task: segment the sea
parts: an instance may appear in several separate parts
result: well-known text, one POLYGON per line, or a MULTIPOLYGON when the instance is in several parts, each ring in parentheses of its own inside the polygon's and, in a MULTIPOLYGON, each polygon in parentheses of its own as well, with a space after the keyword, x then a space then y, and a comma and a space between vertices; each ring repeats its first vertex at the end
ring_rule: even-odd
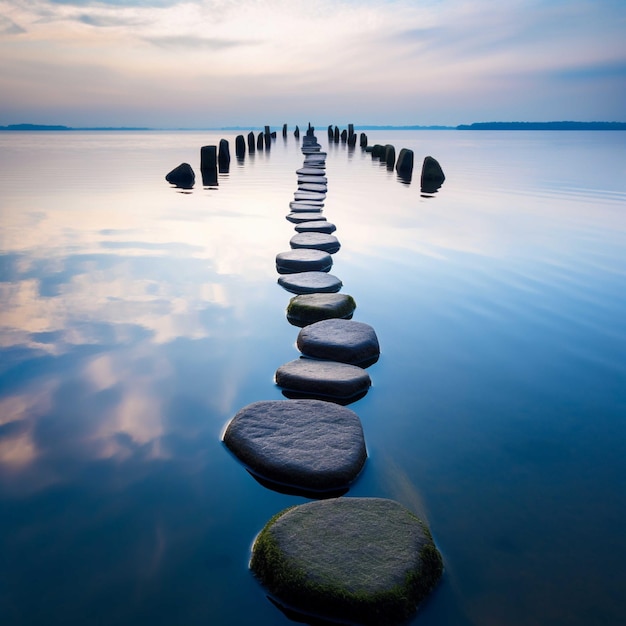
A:
MULTIPOLYGON (((81 131, 0 133, 0 609, 2 626, 183 626, 287 625, 294 622, 273 603, 248 567, 256 535, 277 512, 311 499, 259 483, 221 441, 226 425, 241 408, 260 400, 287 400, 273 379, 277 367, 298 357, 297 328, 285 318, 291 294, 277 284, 276 255, 289 249, 295 225, 286 219, 304 159, 293 125, 266 148, 235 157, 236 131, 81 131), (200 174, 200 150, 228 140, 231 166, 205 187, 200 174), (197 174, 193 188, 178 188, 165 181, 166 173, 186 161, 197 174)), ((330 269, 357 303, 353 319, 373 326, 380 344, 380 359, 367 369, 373 384, 365 396, 348 404, 362 422, 369 459, 344 497, 383 497, 399 502, 427 522, 445 564, 442 580, 408 623, 417 626, 618 626, 626 612, 626 133, 605 131, 366 130, 368 142, 413 150, 415 165, 410 181, 360 147, 329 141, 325 124, 315 130, 326 159, 327 195, 323 211, 341 245, 330 269), (446 178, 439 189, 421 190, 420 171, 426 155, 439 161, 446 178)))

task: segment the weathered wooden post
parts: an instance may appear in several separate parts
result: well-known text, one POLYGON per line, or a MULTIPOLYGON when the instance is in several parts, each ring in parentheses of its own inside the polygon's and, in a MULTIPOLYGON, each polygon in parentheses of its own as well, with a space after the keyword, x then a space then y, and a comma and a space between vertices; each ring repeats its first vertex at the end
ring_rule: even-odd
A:
POLYGON ((348 135, 347 134, 347 130, 345 129, 343 129, 341 133, 341 142, 346 144, 348 135))
POLYGON ((283 138, 286 138, 287 136, 287 124, 283 124, 282 133, 283 138))
POLYGON ((249 153, 254 153, 255 151, 255 137, 254 132, 250 131, 247 136, 248 148, 249 153))
POLYGON ((335 143, 339 143, 340 133, 339 129, 336 125, 334 128, 334 141, 335 143))
POLYGON ((230 157, 229 142, 225 139, 221 139, 219 144, 218 159, 218 165, 220 173, 228 173, 230 164, 230 157))
POLYGON ((365 148, 368 144, 368 139, 366 134, 362 132, 360 134, 360 147, 365 148))
POLYGON ((333 126, 329 124, 327 132, 328 134, 328 138, 329 142, 335 141, 334 140, 334 133, 333 126))
POLYGON ((296 125, 294 133, 295 138, 298 139, 300 136, 300 130, 298 126, 299 125, 296 125))
POLYGON ((264 132, 265 138, 264 136, 266 150, 270 148, 272 136, 271 135, 270 127, 271 126, 267 125, 264 128, 264 132))
POLYGON ((215 186, 218 184, 217 161, 217 147, 213 145, 201 147, 201 173, 204 186, 215 186))
POLYGON ((245 156, 245 139, 243 135, 237 135, 235 141, 235 151, 237 159, 242 160, 245 156))
POLYGON ((257 140, 257 148, 258 150, 262 150, 264 146, 264 137, 263 133, 259 133, 257 140))

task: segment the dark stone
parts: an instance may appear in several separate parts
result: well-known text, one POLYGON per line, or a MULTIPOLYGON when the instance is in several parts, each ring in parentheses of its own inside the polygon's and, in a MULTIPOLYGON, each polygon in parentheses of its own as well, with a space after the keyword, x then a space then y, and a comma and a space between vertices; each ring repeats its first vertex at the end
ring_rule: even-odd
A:
POLYGON ((324 272, 314 271, 308 271, 283 276, 279 277, 278 282, 283 288, 290 292, 298 294, 313 293, 334 293, 339 291, 342 286, 341 280, 335 276, 324 272))
POLYGON ((421 177, 421 186, 422 192, 429 193, 434 193, 439 189, 445 180, 445 176, 441 167, 437 160, 430 156, 426 156, 423 163, 421 177))
POLYGON ((406 179, 408 176, 409 180, 412 175, 414 161, 414 154, 412 150, 403 148, 401 149, 397 159, 396 168, 398 175, 406 179))
POLYGON ((437 584, 443 572, 443 562, 426 524, 398 502, 389 499, 344 497, 310 502, 283 510, 267 523, 254 542, 250 567, 254 574, 278 602, 307 616, 302 620, 314 624, 318 618, 335 622, 381 626, 405 623, 437 584))
POLYGON ((249 153, 254 153, 255 151, 255 137, 254 132, 250 131, 247 136, 248 150, 249 153))
POLYGON ((219 143, 218 161, 219 171, 221 173, 228 173, 230 164, 230 155, 229 142, 225 139, 221 139, 219 143))
POLYGON ((302 357, 278 367, 275 376, 276 384, 287 391, 318 398, 334 398, 340 400, 348 400, 362 395, 367 392, 371 384, 371 380, 366 370, 357 366, 333 361, 324 361, 302 357))
POLYGON ((288 251, 282 252, 276 255, 276 268, 279 273, 284 274, 311 271, 318 271, 327 272, 331 269, 333 262, 331 255, 323 250, 313 249, 293 249, 288 251))
POLYGON ((298 232, 315 232, 331 234, 336 230, 336 226, 330 222, 324 221, 311 221, 309 222, 303 222, 295 225, 295 230, 298 232))
POLYGON ((309 325, 302 329, 297 338, 297 347, 305 356, 342 362, 366 367, 373 364, 378 360, 380 352, 379 343, 375 331, 370 325, 360 322, 342 319, 327 319, 309 325))
POLYGON ((245 155, 245 145, 246 147, 245 139, 243 135, 237 135, 235 141, 235 154, 238 159, 243 159, 245 155))
POLYGON ((356 307, 356 304, 352 296, 346 294, 332 293, 315 293, 313 294, 305 294, 294 296, 290 301, 287 307, 287 318, 289 322, 296 326, 304 326, 327 319, 347 319, 351 318, 356 307))
POLYGON ((365 148, 368 144, 368 138, 366 134, 362 132, 361 134, 360 132, 360 147, 365 148))
POLYGON ((387 144, 385 147, 384 160, 386 164, 388 170, 393 170, 395 165, 396 157, 395 148, 393 145, 387 144))
POLYGON ((165 177, 167 182, 180 188, 186 189, 190 189, 194 186, 195 180, 195 174, 190 164, 186 163, 181 163, 181 164, 169 172, 165 177))
POLYGON ((318 213, 312 211, 310 212, 293 212, 287 215, 286 218, 289 221, 293 223, 297 223, 317 221, 326 221, 326 219, 320 212, 318 213))
POLYGON ((239 411, 228 424, 224 436, 224 443, 252 473, 278 484, 321 493, 340 490, 353 482, 360 472, 366 460, 367 456, 361 423, 358 415, 351 410, 333 403, 314 399, 262 401, 252 403, 239 411))
POLYGON ((379 144, 375 144, 372 148, 372 149, 371 153, 373 158, 379 158, 379 159, 384 157, 385 147, 385 146, 379 144))
POLYGON ((290 246, 295 249, 308 248, 322 250, 332 254, 336 252, 340 249, 340 244, 338 240, 335 236, 329 234, 314 232, 310 232, 306 233, 299 233, 293 236, 290 240, 290 246))

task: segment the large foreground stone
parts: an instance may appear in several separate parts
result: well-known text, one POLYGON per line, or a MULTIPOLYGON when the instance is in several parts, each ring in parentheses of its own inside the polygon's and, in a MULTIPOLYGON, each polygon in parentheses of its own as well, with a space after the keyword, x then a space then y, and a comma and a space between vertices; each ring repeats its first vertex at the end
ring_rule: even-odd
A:
POLYGON ((307 233, 299 233, 293 236, 290 240, 290 247, 295 249, 302 248, 306 248, 322 250, 331 253, 331 254, 337 252, 340 248, 340 244, 337 238, 330 234, 314 232, 309 232, 307 233))
POLYGON ((318 492, 336 491, 346 488, 360 473, 367 456, 361 423, 356 413, 335 403, 312 399, 269 401, 254 402, 242 409, 233 417, 225 432, 224 443, 251 472, 263 479, 304 490, 318 492))
POLYGON ((335 276, 321 271, 307 271, 287 275, 279 277, 278 282, 282 287, 291 292, 296 294, 315 293, 331 293, 338 292, 342 286, 341 280, 335 276))
POLYGON ((395 501, 381 498, 343 498, 305 503, 282 511, 269 521, 258 536, 252 548, 251 570, 279 603, 288 608, 325 619, 350 623, 378 625, 397 624, 411 617, 419 604, 437 584, 443 572, 442 559, 425 524, 411 512, 395 501))
POLYGON ((371 385, 371 379, 365 370, 357 366, 331 361, 323 361, 301 357, 279 367, 275 374, 276 384, 289 392, 320 398, 333 398, 341 400, 347 400, 365 394, 371 385))
POLYGON ((370 325, 357 321, 342 319, 327 319, 306 326, 299 332, 296 343, 298 348, 304 355, 316 358, 343 362, 364 367, 372 364, 378 360, 380 352, 379 344, 376 333, 370 325))
POLYGON ((292 298, 287 307, 287 318, 289 322, 297 326, 305 326, 322 320, 334 318, 341 318, 346 319, 351 317, 356 307, 356 304, 352 296, 346 294, 332 293, 315 293, 298 295, 292 298))
POLYGON ((330 234, 336 230, 336 226, 332 223, 325 221, 310 221, 308 222, 303 222, 296 224, 295 229, 298 232, 316 232, 330 234))
POLYGON ((287 251, 276 254, 276 266, 279 273, 293 273, 309 271, 317 271, 328 272, 334 263, 330 254, 321 250, 313 249, 294 249, 287 251))
POLYGON ((181 163, 181 164, 169 172, 165 177, 167 182, 178 187, 187 189, 192 188, 195 182, 195 174, 192 167, 187 163, 181 163))

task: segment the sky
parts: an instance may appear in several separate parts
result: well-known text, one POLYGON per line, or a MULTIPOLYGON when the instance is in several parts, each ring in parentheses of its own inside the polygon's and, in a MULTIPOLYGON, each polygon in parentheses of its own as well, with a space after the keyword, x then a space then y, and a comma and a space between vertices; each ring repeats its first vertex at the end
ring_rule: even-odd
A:
POLYGON ((72 126, 145 126, 159 128, 206 128, 314 123, 345 125, 450 125, 486 121, 626 121, 626 0, 411 0, 163 0, 0 0, 0 125, 20 123, 61 124, 72 126))

